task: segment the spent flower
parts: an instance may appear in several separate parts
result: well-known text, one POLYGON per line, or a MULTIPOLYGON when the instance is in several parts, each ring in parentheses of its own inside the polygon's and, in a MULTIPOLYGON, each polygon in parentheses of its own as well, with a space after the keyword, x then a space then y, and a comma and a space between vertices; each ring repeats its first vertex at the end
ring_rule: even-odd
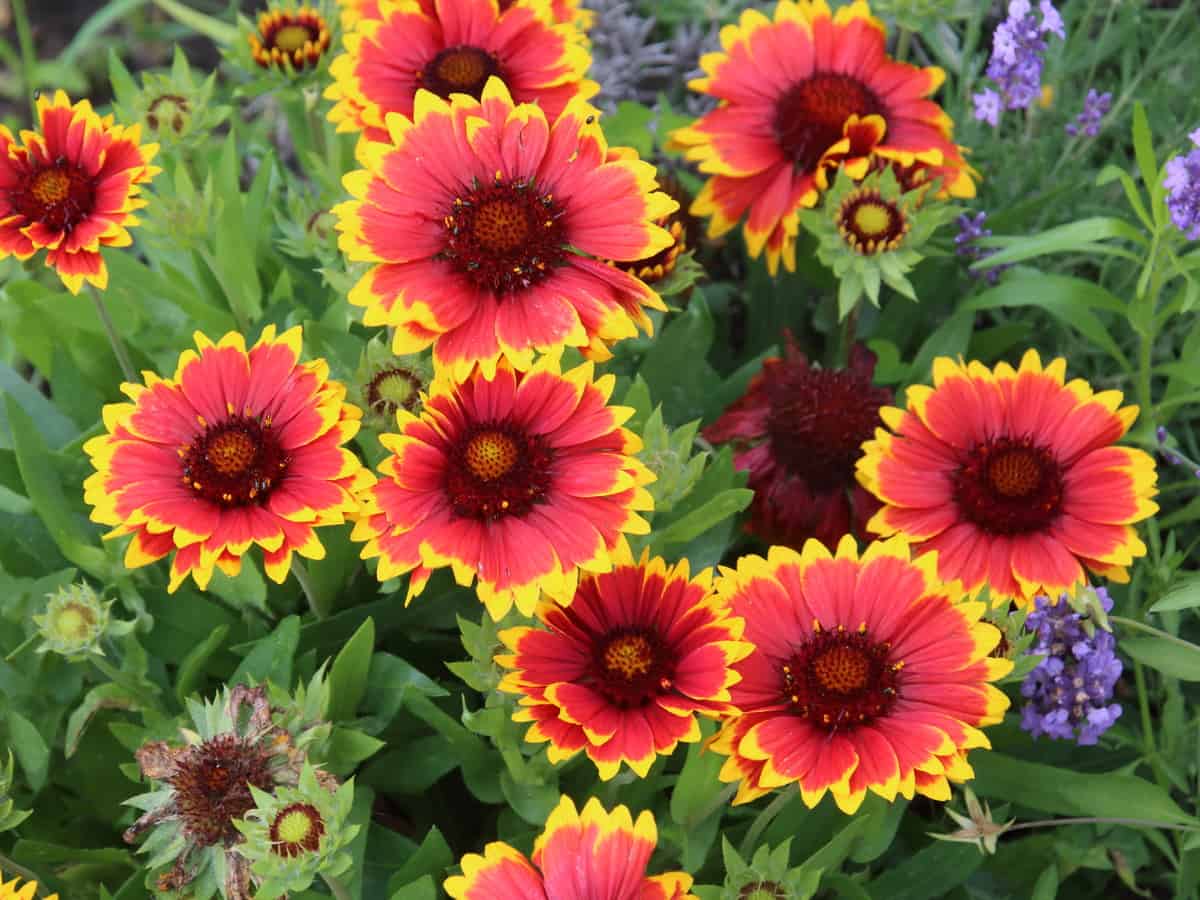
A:
POLYGON ((1022 711, 1021 727, 1036 737, 1046 735, 1053 739, 1075 739, 1079 745, 1092 745, 1123 713, 1120 704, 1110 702, 1115 684, 1122 672, 1122 663, 1115 654, 1115 637, 1106 627, 1105 614, 1112 609, 1112 600, 1103 587, 1081 592, 1075 600, 1064 594, 1056 603, 1045 596, 1038 596, 1026 622, 1026 628, 1036 633, 1038 640, 1029 652, 1045 657, 1026 678, 1022 686, 1022 695, 1028 699, 1022 711))
POLYGON ((1188 135, 1194 147, 1188 153, 1175 156, 1166 163, 1166 178, 1163 185, 1168 191, 1166 203, 1173 223, 1190 241, 1200 239, 1200 127, 1188 135))

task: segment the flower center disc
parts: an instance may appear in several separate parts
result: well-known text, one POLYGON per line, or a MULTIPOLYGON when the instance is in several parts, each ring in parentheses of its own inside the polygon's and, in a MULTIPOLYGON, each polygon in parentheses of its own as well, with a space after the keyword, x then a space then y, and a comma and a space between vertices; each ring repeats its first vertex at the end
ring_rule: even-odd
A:
POLYGON ((220 842, 231 843, 241 838, 232 823, 254 808, 255 802, 249 788, 250 784, 263 791, 273 790, 274 780, 270 773, 270 753, 232 734, 223 734, 185 750, 178 758, 175 771, 167 780, 175 792, 175 802, 185 831, 198 846, 210 846, 220 842))
POLYGON ((483 50, 469 45, 443 49, 422 70, 419 80, 421 86, 447 99, 453 93, 466 93, 479 100, 489 76, 500 74, 500 67, 495 57, 483 50))
POLYGON ((505 423, 491 423, 477 426, 469 431, 454 453, 446 477, 446 493, 457 515, 482 520, 492 520, 508 515, 522 516, 543 499, 551 486, 551 469, 554 455, 541 436, 527 434, 521 429, 505 423))
POLYGON ((565 257, 565 240, 561 210, 549 195, 540 195, 530 182, 497 180, 491 186, 475 186, 466 196, 456 198, 443 221, 446 232, 446 245, 442 255, 479 287, 503 294, 524 289, 546 277, 565 257))
POLYGON ((671 689, 673 682, 672 662, 658 638, 650 632, 625 630, 603 636, 597 640, 590 686, 619 708, 641 707, 671 689))
POLYGON ((817 73, 793 86, 779 99, 774 121, 774 129, 780 148, 792 160, 798 171, 813 171, 827 150, 843 138, 843 125, 850 115, 865 116, 882 112, 883 108, 873 92, 856 79, 845 75, 830 73, 817 73))
POLYGON ((72 604, 62 608, 53 621, 52 630, 60 636, 70 640, 79 641, 86 638, 95 624, 95 617, 92 611, 80 605, 72 604))
POLYGON ((1003 534, 1017 534, 1042 530, 1053 521, 1062 506, 1063 486, 1060 468, 1049 452, 1026 439, 1002 438, 973 448, 954 476, 954 497, 960 509, 966 517, 985 531, 1003 534))
POLYGON ((270 825, 269 832, 273 853, 290 858, 305 852, 314 852, 319 849, 320 840, 326 830, 318 810, 310 804, 294 803, 280 811, 270 825))
POLYGON ((288 24, 279 29, 274 36, 273 44, 280 49, 290 53, 302 49, 308 41, 315 42, 319 36, 304 25, 298 24, 288 24))
POLYGON ((838 229, 848 244, 859 253, 867 255, 894 249, 910 228, 910 223, 902 210, 894 203, 884 200, 877 191, 863 190, 854 193, 844 201, 838 216, 838 229))
POLYGON ((831 730, 853 726, 886 714, 897 697, 897 679, 903 663, 891 663, 889 656, 890 645, 870 641, 864 628, 852 633, 839 629, 834 631, 819 631, 799 648, 782 668, 782 684, 784 699, 800 715, 816 726, 831 730))
POLYGON ((38 170, 12 193, 12 202, 17 211, 31 221, 38 221, 53 229, 68 232, 92 211, 94 195, 91 179, 82 169, 69 163, 59 162, 49 167, 38 170))
POLYGON ((423 385, 420 379, 410 371, 400 368, 383 370, 373 377, 366 390, 368 405, 377 412, 381 414, 395 411, 400 408, 412 409, 415 405, 423 385))
POLYGON ((209 427, 188 446, 180 451, 183 463, 183 481, 197 494, 212 502, 227 506, 240 506, 255 502, 263 502, 270 489, 286 472, 290 459, 281 446, 269 423, 240 416, 209 427))

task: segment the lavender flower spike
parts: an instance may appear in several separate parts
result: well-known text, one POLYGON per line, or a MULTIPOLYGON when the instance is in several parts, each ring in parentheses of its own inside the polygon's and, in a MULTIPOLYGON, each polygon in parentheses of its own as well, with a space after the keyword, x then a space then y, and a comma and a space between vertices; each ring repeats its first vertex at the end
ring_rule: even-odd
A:
MULTIPOLYGON (((1111 632, 1099 627, 1085 628, 1085 618, 1064 596, 1056 603, 1044 596, 1036 597, 1035 608, 1026 619, 1026 628, 1037 633, 1037 641, 1027 652, 1046 657, 1028 674, 1020 691, 1029 700, 1022 709, 1021 727, 1036 737, 1046 735, 1054 739, 1075 739, 1079 745, 1093 745, 1123 712, 1119 703, 1110 703, 1115 684, 1124 668, 1115 654, 1115 638, 1111 632)), ((1112 601, 1105 588, 1094 588, 1096 599, 1105 613, 1112 609, 1112 601)))
POLYGON ((1166 200, 1172 221, 1179 230, 1190 240, 1200 239, 1200 127, 1188 135, 1194 146, 1186 155, 1179 155, 1166 162, 1166 177, 1164 185, 1168 192, 1166 200))
MULTIPOLYGON (((979 239, 990 236, 993 232, 986 227, 987 212, 980 211, 973 216, 966 213, 960 215, 956 220, 959 230, 954 239, 956 254, 973 262, 986 258, 997 251, 981 247, 976 243, 979 239)), ((973 278, 985 278, 989 285, 995 285, 1003 271, 1007 270, 1010 266, 1000 265, 982 272, 969 270, 973 278)))
POLYGON ((1029 0, 1011 0, 1008 7, 1008 16, 996 29, 993 36, 993 48, 986 75, 996 84, 973 96, 975 118, 997 126, 1002 109, 1021 109, 1029 107, 1040 95, 1043 58, 1047 45, 1044 34, 1052 34, 1064 39, 1065 30, 1061 16, 1049 0, 1041 0, 1038 9, 1041 18, 1034 14, 1029 0))
POLYGON ((1066 125, 1065 130, 1068 135, 1074 137, 1082 133, 1088 137, 1094 137, 1098 134, 1101 121, 1111 107, 1112 95, 1109 91, 1101 94, 1094 89, 1090 89, 1085 99, 1083 109, 1073 122, 1066 125))

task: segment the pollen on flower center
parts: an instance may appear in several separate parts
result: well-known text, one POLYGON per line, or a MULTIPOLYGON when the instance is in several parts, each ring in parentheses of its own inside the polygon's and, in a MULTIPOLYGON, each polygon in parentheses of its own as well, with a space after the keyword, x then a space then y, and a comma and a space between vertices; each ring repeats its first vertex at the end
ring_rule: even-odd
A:
POLYGON ((594 666, 590 681, 592 687, 618 708, 633 708, 642 706, 671 690, 674 682, 673 661, 665 643, 651 631, 622 629, 599 636, 593 646, 594 666))
POLYGON ((565 259, 565 237, 561 209, 549 194, 542 195, 531 181, 505 181, 498 172, 490 185, 477 185, 468 193, 455 199, 443 221, 446 232, 446 245, 441 255, 479 287, 504 295, 522 289, 541 280, 565 259))
POLYGON ((777 106, 773 126, 780 147, 800 171, 811 171, 817 166, 825 152, 843 138, 843 127, 848 117, 856 114, 861 117, 883 112, 883 107, 874 93, 860 81, 847 75, 825 72, 815 74, 796 84, 781 96, 777 106))
POLYGON ((94 193, 91 179, 83 170, 72 164, 61 161, 51 166, 37 170, 12 192, 12 202, 17 212, 32 221, 38 221, 52 229, 60 229, 68 232, 91 212, 94 200, 94 193))
POLYGON ((980 445, 972 449, 953 476, 954 498, 965 517, 985 531, 1002 534, 1020 534, 1044 529, 1058 515, 1063 503, 1064 486, 1060 467, 1051 454, 1028 439, 1001 438, 980 445))
POLYGON ((182 480, 192 491, 210 501, 227 506, 238 506, 263 501, 271 488, 286 472, 291 459, 281 446, 268 417, 261 420, 243 416, 235 416, 221 423, 209 426, 187 447, 179 451, 183 469, 182 480))
POLYGON ((46 204, 51 204, 60 202, 66 198, 70 189, 70 178, 61 170, 56 168, 41 171, 35 177, 30 190, 34 197, 39 201, 46 204))
POLYGON ((464 93, 479 99, 489 76, 500 74, 500 67, 495 57, 484 50, 471 46, 459 46, 442 50, 428 63, 419 75, 420 85, 446 99, 453 93, 464 93))
POLYGON ((815 622, 813 637, 802 644, 782 667, 781 676, 783 699, 800 715, 816 726, 832 729, 850 727, 887 714, 896 699, 899 674, 903 667, 903 661, 893 662, 890 657, 890 644, 871 641, 864 626, 852 633, 844 629, 824 630, 815 622))
POLYGON ((652 649, 646 638, 640 635, 626 635, 618 637, 609 643, 603 654, 604 664, 609 673, 618 675, 628 681, 645 674, 651 666, 653 661, 652 649))
POLYGON ((304 803, 293 803, 281 810, 272 821, 269 828, 269 835, 273 853, 286 857, 294 857, 306 852, 316 852, 319 848, 321 839, 325 832, 325 827, 319 811, 312 805, 304 803))
POLYGON ((498 432, 485 432, 475 436, 467 445, 466 460, 472 472, 483 481, 493 481, 508 473, 517 461, 518 452, 514 441, 505 434, 498 432))
POLYGON ((551 485, 553 453, 540 435, 532 435, 508 423, 481 423, 467 432, 461 440, 446 476, 446 493, 456 514, 464 517, 487 520, 511 515, 522 516, 536 504, 543 502, 551 485))

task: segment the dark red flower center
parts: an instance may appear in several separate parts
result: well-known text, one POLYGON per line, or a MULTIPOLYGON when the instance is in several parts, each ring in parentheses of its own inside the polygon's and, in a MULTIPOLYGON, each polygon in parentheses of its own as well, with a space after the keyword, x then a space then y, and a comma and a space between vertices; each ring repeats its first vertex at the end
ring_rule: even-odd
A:
POLYGON ((233 826, 233 820, 241 818, 256 805, 248 787, 253 786, 264 791, 273 790, 274 782, 270 769, 271 753, 232 734, 224 734, 188 748, 177 757, 174 771, 167 780, 175 793, 174 801, 187 836, 199 846, 209 846, 220 843, 230 844, 240 839, 239 833, 233 826))
POLYGON ((50 229, 69 232, 92 212, 94 201, 93 179, 81 168, 61 158, 51 165, 35 169, 10 195, 15 210, 31 222, 40 222, 50 229))
POLYGON ((1057 517, 1062 505, 1063 489, 1062 472, 1057 462, 1047 449, 1034 444, 1031 439, 998 438, 973 448, 953 476, 955 500, 963 514, 983 530, 1001 534, 1018 534, 1043 530, 1057 517))
POLYGON ((190 112, 190 104, 187 98, 174 94, 163 94, 156 97, 149 105, 146 115, 146 121, 150 128, 157 130, 164 124, 169 125, 171 129, 178 133, 182 132, 187 123, 190 112))
POLYGON ((485 520, 524 515, 536 504, 542 502, 551 486, 550 468, 555 454, 540 435, 532 435, 509 423, 486 423, 470 428, 453 450, 446 477, 446 491, 455 513, 460 516, 485 520))
POLYGON ((316 852, 319 848, 321 839, 325 832, 325 827, 319 811, 312 805, 304 803, 293 803, 283 808, 272 820, 269 827, 269 835, 272 853, 284 857, 293 858, 304 853, 316 852))
POLYGON ((180 449, 184 483, 199 496, 224 506, 241 506, 254 502, 263 503, 272 486, 286 473, 291 460, 281 445, 268 417, 259 419, 242 416, 234 416, 222 422, 210 425, 185 448, 180 449))
POLYGON ((622 629, 605 634, 595 642, 592 669, 588 678, 589 685, 618 708, 631 708, 645 705, 670 690, 674 679, 674 659, 661 639, 652 631, 641 629, 622 629))
POLYGON ((565 258, 563 212, 549 194, 543 195, 528 181, 503 181, 498 174, 493 183, 486 186, 475 185, 465 197, 456 198, 443 221, 447 234, 446 246, 442 254, 479 287, 503 294, 519 291, 545 278, 565 258))
POLYGON ((418 75, 418 85, 446 99, 455 93, 468 94, 476 99, 480 99, 488 78, 494 75, 502 75, 498 60, 490 53, 474 46, 463 45, 442 50, 430 61, 418 75))
POLYGON ((773 126, 779 145, 786 156, 790 157, 798 171, 814 171, 825 152, 843 138, 843 127, 848 117, 855 114, 860 117, 882 113, 884 109, 877 96, 863 83, 848 75, 822 72, 816 73, 791 87, 778 101, 773 126))
POLYGON ((883 199, 879 191, 871 189, 861 189, 853 192, 843 201, 838 213, 837 224, 839 231, 849 246, 860 254, 870 255, 895 249, 912 226, 908 217, 897 203, 883 199))
POLYGON ((849 370, 812 369, 804 362, 786 360, 773 364, 768 372, 767 389, 770 406, 767 427, 773 456, 789 473, 801 477, 815 490, 829 490, 853 484, 854 465, 861 454, 861 444, 872 436, 880 421, 879 410, 890 398, 888 390, 872 386, 869 378, 849 370))
POLYGON ((904 663, 890 661, 890 644, 870 641, 865 626, 851 633, 839 626, 836 630, 824 630, 816 626, 812 638, 805 642, 781 668, 783 698, 796 712, 816 726, 831 730, 853 726, 887 714, 896 699, 898 676, 904 663))
POLYGON ((382 370, 375 375, 368 384, 366 390, 367 405, 378 414, 385 415, 394 413, 401 408, 412 410, 418 402, 420 392, 425 386, 422 379, 413 371, 400 367, 395 367, 382 370))

